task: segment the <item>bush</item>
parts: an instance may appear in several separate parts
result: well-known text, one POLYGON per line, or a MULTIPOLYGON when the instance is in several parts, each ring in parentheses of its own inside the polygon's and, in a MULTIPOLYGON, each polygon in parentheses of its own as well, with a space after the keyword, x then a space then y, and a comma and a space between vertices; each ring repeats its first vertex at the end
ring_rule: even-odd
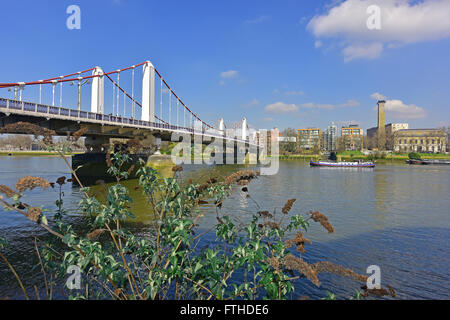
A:
POLYGON ((408 158, 411 159, 420 159, 421 157, 419 153, 412 152, 408 154, 408 158))

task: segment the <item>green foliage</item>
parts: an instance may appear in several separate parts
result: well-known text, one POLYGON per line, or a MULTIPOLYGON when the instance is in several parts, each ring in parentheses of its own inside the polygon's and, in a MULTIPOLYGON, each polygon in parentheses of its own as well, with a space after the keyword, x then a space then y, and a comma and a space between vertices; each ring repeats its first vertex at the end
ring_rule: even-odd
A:
POLYGON ((419 153, 412 152, 408 154, 408 158, 411 159, 420 159, 421 157, 419 153))

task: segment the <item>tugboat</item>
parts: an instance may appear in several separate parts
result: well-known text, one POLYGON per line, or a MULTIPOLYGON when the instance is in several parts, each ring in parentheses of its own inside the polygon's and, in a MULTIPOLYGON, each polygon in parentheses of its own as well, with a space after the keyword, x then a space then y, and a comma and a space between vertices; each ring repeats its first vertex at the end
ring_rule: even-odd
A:
POLYGON ((350 168, 348 167, 355 168, 361 167, 364 168, 371 168, 375 167, 375 163, 373 162, 364 162, 360 161, 346 162, 320 161, 310 161, 310 166, 315 167, 345 167, 350 168))

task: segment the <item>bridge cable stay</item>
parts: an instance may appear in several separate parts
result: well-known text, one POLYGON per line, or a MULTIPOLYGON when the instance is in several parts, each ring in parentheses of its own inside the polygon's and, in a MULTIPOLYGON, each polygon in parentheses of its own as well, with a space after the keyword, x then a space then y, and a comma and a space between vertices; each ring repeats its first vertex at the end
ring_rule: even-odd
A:
POLYGON ((63 89, 62 85, 63 87, 63 82, 60 82, 60 108, 62 108, 62 103, 63 99, 62 98, 63 93, 63 89))
MULTIPOLYGON (((112 92, 113 95, 112 96, 112 115, 116 114, 115 113, 115 93, 116 87, 114 84, 112 87, 113 91, 112 92)), ((111 78, 110 80, 114 83, 111 78)), ((109 78, 109 77, 107 74, 106 76, 109 78)))
POLYGON ((168 94, 169 94, 169 123, 171 123, 171 95, 172 97, 170 90, 168 94))
MULTIPOLYGON (((123 94, 130 99, 138 106, 142 108, 142 107, 141 103, 140 103, 133 98, 127 93, 126 93, 124 89, 119 86, 118 85, 109 75, 110 74, 105 73, 104 75, 111 81, 114 87, 117 87, 117 91, 121 90, 123 94)), ((155 118, 163 123, 168 125, 169 123, 161 119, 155 115, 155 118)))
MULTIPOLYGON (((120 115, 119 114, 119 105, 120 101, 119 98, 120 100, 119 90, 117 90, 117 98, 116 103, 117 101, 116 116, 120 115)), ((119 89, 120 87, 120 70, 118 70, 117 75, 117 85, 119 89)))
POLYGON ((161 80, 160 95, 160 117, 162 118, 163 102, 163 86, 162 77, 161 80))
POLYGON ((199 118, 197 114, 196 114, 187 107, 175 93, 163 78, 156 68, 155 69, 156 74, 161 78, 161 79, 169 91, 169 92, 173 94, 174 96, 179 102, 183 107, 187 109, 189 113, 207 127, 210 128, 214 128, 199 118))
POLYGON ((178 111, 179 107, 179 102, 177 99, 176 111, 177 125, 178 127, 179 125, 179 109, 178 111))
POLYGON ((133 120, 135 117, 135 111, 134 94, 134 83, 135 73, 135 69, 133 65, 132 74, 132 110, 131 112, 133 120))

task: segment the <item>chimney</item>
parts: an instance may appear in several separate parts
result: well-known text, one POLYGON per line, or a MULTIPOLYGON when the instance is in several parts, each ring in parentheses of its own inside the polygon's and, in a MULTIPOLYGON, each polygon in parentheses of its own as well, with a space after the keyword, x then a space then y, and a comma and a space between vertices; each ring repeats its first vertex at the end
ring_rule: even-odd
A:
POLYGON ((384 150, 385 148, 386 139, 385 124, 385 105, 386 101, 384 100, 379 100, 377 104, 378 106, 378 125, 377 129, 378 147, 379 150, 384 150))

